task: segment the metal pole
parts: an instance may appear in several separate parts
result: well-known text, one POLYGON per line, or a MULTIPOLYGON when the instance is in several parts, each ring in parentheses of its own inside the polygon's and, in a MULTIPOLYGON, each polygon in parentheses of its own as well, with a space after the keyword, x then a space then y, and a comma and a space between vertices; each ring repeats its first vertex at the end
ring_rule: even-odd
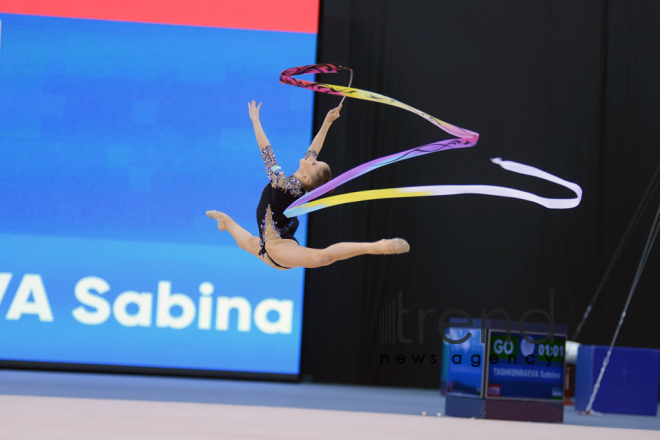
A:
POLYGON ((660 205, 659 205, 643 252, 625 305, 613 338, 608 351, 602 365, 599 376, 592 392, 589 402, 584 414, 591 414, 594 401, 599 389, 601 381, 609 361, 615 342, 617 338, 628 308, 649 255, 656 238, 660 229, 658 222, 660 215, 660 205))
POLYGON ((629 239, 650 202, 655 192, 660 185, 660 180, 655 182, 660 172, 660 164, 659 164, 642 198, 614 255, 610 262, 605 274, 600 283, 593 298, 587 308, 580 323, 579 323, 571 340, 576 341, 591 311, 605 284, 608 279, 615 264, 618 260, 629 239))

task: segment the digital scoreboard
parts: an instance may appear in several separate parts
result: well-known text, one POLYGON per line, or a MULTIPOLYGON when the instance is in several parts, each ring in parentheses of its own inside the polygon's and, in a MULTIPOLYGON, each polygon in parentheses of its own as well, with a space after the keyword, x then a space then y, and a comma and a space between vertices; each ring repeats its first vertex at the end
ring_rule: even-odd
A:
POLYGON ((485 329, 485 343, 481 343, 483 328, 447 327, 446 332, 447 340, 443 342, 443 361, 441 382, 445 393, 453 396, 508 400, 559 401, 563 400, 565 350, 566 334, 554 334, 554 341, 547 337, 547 333, 527 331, 523 334, 513 330, 508 334, 505 330, 485 329), (451 343, 463 339, 470 333, 469 338, 459 343, 451 343))
POLYGON ((555 335, 553 342, 546 341, 540 343, 536 342, 546 337, 546 334, 525 333, 527 340, 519 332, 512 332, 509 339, 505 332, 491 330, 489 334, 488 349, 488 365, 486 371, 485 384, 486 398, 501 399, 552 400, 563 400, 565 347, 566 335, 555 335))

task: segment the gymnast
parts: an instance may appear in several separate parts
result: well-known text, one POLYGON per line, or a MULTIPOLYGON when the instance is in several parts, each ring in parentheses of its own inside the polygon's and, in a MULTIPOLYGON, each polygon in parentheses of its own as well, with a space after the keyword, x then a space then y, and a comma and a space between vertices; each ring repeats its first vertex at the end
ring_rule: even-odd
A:
POLYGON ((249 113, 265 166, 269 182, 264 188, 257 209, 257 221, 260 231, 260 237, 253 236, 226 214, 215 210, 206 212, 207 216, 216 220, 220 231, 228 231, 236 241, 238 246, 259 258, 271 267, 281 270, 285 270, 297 267, 315 268, 329 265, 336 261, 367 254, 399 254, 408 252, 410 248, 409 244, 401 238, 385 239, 375 242, 344 242, 335 244, 323 249, 314 249, 300 246, 294 236, 299 223, 296 217, 290 219, 283 215, 284 210, 307 192, 319 187, 331 179, 330 167, 326 163, 317 160, 329 128, 340 115, 341 105, 329 111, 325 118, 323 126, 313 140, 304 157, 300 160, 298 170, 288 178, 278 165, 273 152, 259 120, 259 110, 262 104, 253 101, 248 103, 249 113))

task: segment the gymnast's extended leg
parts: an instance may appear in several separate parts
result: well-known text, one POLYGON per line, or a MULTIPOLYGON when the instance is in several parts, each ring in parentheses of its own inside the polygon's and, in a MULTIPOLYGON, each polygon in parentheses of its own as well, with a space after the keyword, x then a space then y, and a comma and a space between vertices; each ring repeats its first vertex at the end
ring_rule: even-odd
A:
POLYGON ((404 253, 409 251, 409 244, 403 239, 385 239, 375 242, 343 242, 335 244, 323 249, 315 249, 299 246, 294 240, 270 240, 266 242, 266 250, 271 257, 280 264, 291 268, 295 267, 316 268, 326 266, 338 261, 362 255, 371 254, 375 255, 396 254, 404 253))
POLYGON ((366 254, 396 254, 408 252, 410 248, 407 242, 401 238, 386 240, 381 240, 377 242, 343 242, 332 245, 324 249, 315 249, 300 246, 295 240, 281 239, 276 232, 272 222, 272 214, 269 207, 266 214, 265 235, 266 240, 265 247, 270 259, 276 261, 280 265, 291 268, 297 267, 314 268, 330 265, 335 262, 366 254))
MULTIPOLYGON (((366 254, 396 254, 408 252, 410 247, 404 239, 381 240, 376 242, 344 242, 335 244, 323 249, 314 249, 300 246, 293 240, 287 240, 276 237, 273 227, 269 225, 266 231, 266 252, 280 265, 291 268, 296 267, 316 268, 329 265, 334 262, 366 254)), ((259 255, 260 245, 260 238, 252 235, 227 215, 217 211, 208 211, 206 215, 218 221, 218 230, 223 231, 228 231, 236 241, 239 247, 258 257, 271 266, 277 268, 271 262, 269 258, 264 258, 259 255)))
POLYGON ((240 248, 258 256, 259 248, 259 237, 254 236, 238 224, 226 214, 216 211, 207 211, 206 215, 211 218, 217 220, 218 224, 218 229, 221 231, 228 231, 236 241, 237 244, 240 248))
POLYGON ((260 248, 260 238, 252 235, 246 230, 234 221, 232 218, 225 214, 217 211, 207 211, 206 215, 211 218, 217 220, 219 230, 229 232, 236 241, 237 245, 242 249, 245 250, 270 266, 279 270, 284 270, 274 265, 271 260, 259 254, 260 248))

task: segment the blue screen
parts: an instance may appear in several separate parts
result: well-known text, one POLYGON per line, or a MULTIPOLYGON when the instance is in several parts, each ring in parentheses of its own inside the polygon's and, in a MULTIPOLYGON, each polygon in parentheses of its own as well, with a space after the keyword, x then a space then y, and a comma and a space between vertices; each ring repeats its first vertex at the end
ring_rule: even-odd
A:
POLYGON ((448 327, 445 332, 450 341, 457 341, 463 339, 468 333, 472 334, 467 340, 459 344, 443 341, 443 353, 446 372, 446 381, 445 390, 448 394, 461 396, 482 397, 482 387, 483 381, 485 344, 481 343, 481 328, 474 328, 448 327))
MULTIPOLYGON (((225 212, 255 236, 259 234, 254 210, 267 180, 247 109, 248 100, 263 101, 260 118, 284 172, 293 173, 311 140, 313 93, 278 83, 279 73, 286 68, 315 63, 316 34, 181 26, 0 14, 0 191, 0 360, 116 365, 287 374, 299 373, 304 269, 276 271, 243 250, 204 213, 213 209, 225 212)), ((305 246, 306 218, 302 218, 296 237, 305 246)))

